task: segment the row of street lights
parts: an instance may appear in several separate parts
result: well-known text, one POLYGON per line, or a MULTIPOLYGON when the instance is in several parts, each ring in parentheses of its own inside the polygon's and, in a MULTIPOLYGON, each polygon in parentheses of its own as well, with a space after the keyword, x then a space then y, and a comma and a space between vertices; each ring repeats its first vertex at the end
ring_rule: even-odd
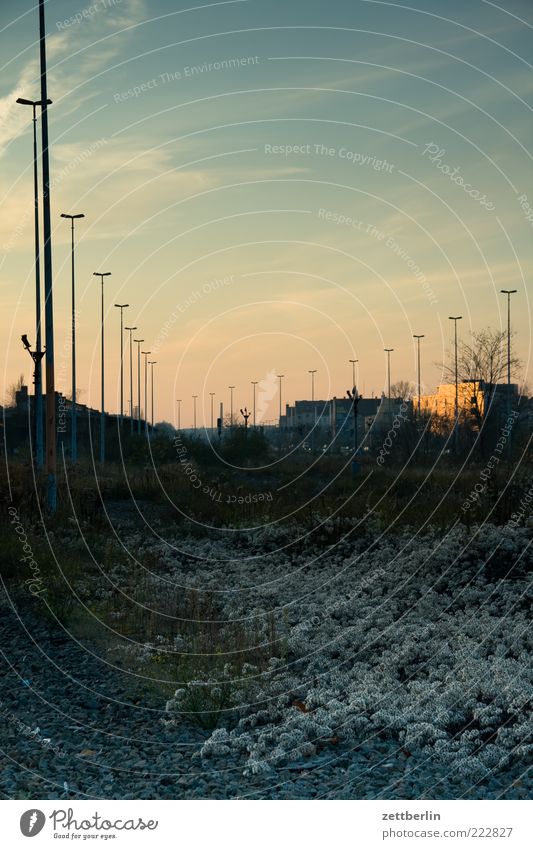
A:
MULTIPOLYGON (((232 426, 234 422, 234 398, 233 393, 236 387, 235 385, 228 386, 230 393, 230 422, 232 426)), ((253 426, 256 427, 256 388, 259 381, 250 381, 253 388, 253 426)), ((214 398, 216 393, 210 392, 210 421, 211 431, 214 427, 214 398)), ((192 395, 193 403, 193 428, 197 429, 197 412, 196 403, 199 395, 192 395)), ((182 399, 176 399, 178 406, 177 423, 179 431, 181 428, 181 407, 182 399)), ((279 414, 281 419, 281 380, 285 375, 276 375, 280 382, 279 414)), ((248 419, 249 414, 246 415, 246 423, 248 419)))
MULTIPOLYGON (((132 332, 138 330, 137 326, 124 326, 124 310, 130 306, 128 303, 114 303, 115 308, 120 309, 120 423, 124 421, 124 331, 129 331, 130 373, 130 432, 133 433, 133 373, 132 332)), ((141 434, 141 391, 140 387, 141 373, 140 354, 144 355, 144 411, 145 431, 148 435, 148 366, 151 366, 151 424, 152 430, 154 423, 154 378, 153 367, 158 361, 147 361, 151 351, 141 351, 140 346, 144 339, 134 339, 138 346, 138 385, 137 430, 141 434)), ((100 278, 101 286, 101 391, 100 462, 105 463, 105 374, 104 365, 105 361, 104 286, 104 278, 110 276, 112 272, 93 272, 93 275, 100 278)), ((76 399, 75 390, 75 325, 74 302, 74 259, 72 263, 73 321, 73 393, 72 397, 73 413, 73 422, 75 422, 76 399)), ((73 463, 75 460, 75 435, 73 441, 73 463)), ((84 215, 70 216, 62 217, 80 218, 84 215)))
MULTIPOLYGON (((22 338, 24 346, 29 352, 34 364, 35 463, 39 469, 44 466, 44 443, 43 424, 42 359, 46 354, 46 461, 48 476, 47 505, 54 512, 56 505, 56 422, 53 313, 49 160, 47 107, 53 103, 47 96, 44 0, 39 0, 40 64, 41 100, 18 98, 16 103, 32 107, 33 139, 33 171, 35 270, 35 311, 36 335, 35 350, 32 351, 25 333, 22 338), (42 348, 41 286, 38 171, 37 125, 37 107, 41 107, 43 204, 45 327, 45 349, 42 348)), ((74 464, 77 460, 77 393, 76 370, 76 303, 75 280, 75 221, 85 217, 83 213, 70 214, 61 212, 61 217, 71 221, 71 367, 72 371, 71 422, 71 459, 74 464)), ((105 392, 104 369, 105 346, 104 331, 104 277, 110 276, 110 272, 93 272, 101 281, 101 394, 100 461, 105 462, 105 392)), ((123 311, 129 304, 115 304, 121 311, 121 385, 120 418, 122 422, 124 413, 123 388, 123 311)), ((133 375, 130 331, 130 380, 131 428, 133 432, 133 375)), ((151 414, 152 428, 154 420, 154 400, 153 367, 157 361, 145 361, 145 371, 151 365, 152 393, 151 414)), ((138 426, 140 431, 140 380, 139 376, 138 426)), ((147 421, 147 390, 145 373, 145 418, 147 421)))
MULTIPOLYGON (((516 293, 517 289, 512 290, 499 290, 507 296, 507 417, 511 415, 511 295, 516 293)), ((459 405, 458 396, 459 377, 458 372, 458 341, 457 322, 463 318, 459 316, 449 316, 450 320, 454 322, 454 361, 455 395, 454 412, 455 424, 454 428, 456 448, 458 433, 457 429, 459 405)), ((417 340, 417 409, 419 417, 421 413, 421 340, 425 338, 425 334, 413 334, 413 338, 417 340)), ((384 351, 387 355, 387 396, 390 407, 391 397, 391 361, 390 356, 395 348, 385 348, 384 351)), ((352 390, 348 393, 350 398, 360 398, 356 393, 356 378, 355 369, 358 359, 349 359, 348 361, 352 366, 352 390)), ((275 375, 279 381, 279 421, 281 424, 282 412, 282 381, 284 374, 275 375)), ((311 369, 307 371, 311 376, 311 400, 314 404, 315 396, 315 375, 318 369, 311 369)), ((256 387, 259 381, 251 381, 253 388, 253 425, 256 426, 256 387)), ((230 421, 233 425, 233 392, 236 385, 230 385, 230 421)), ((211 429, 213 429, 213 398, 216 393, 210 392, 211 400, 211 429)), ((198 396, 194 395, 194 427, 196 430, 196 400, 198 396)), ((180 429, 180 409, 178 405, 178 429, 180 429)), ((180 398, 177 405, 181 404, 180 398)))

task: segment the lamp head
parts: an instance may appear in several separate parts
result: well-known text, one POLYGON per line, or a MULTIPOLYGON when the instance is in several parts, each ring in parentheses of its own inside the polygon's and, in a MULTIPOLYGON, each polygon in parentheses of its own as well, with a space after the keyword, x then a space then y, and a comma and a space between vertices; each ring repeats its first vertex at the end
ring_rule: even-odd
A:
MULTIPOLYGON (((20 97, 15 101, 19 104, 24 105, 38 106, 42 106, 42 101, 38 100, 34 101, 20 97)), ((50 106, 53 102, 49 99, 47 99, 46 104, 50 106)))

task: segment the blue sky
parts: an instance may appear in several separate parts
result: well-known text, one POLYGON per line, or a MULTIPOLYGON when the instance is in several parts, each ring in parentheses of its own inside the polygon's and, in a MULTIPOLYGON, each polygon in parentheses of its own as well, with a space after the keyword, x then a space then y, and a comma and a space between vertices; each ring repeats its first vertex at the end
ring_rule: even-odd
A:
MULTIPOLYGON (((533 17, 531 3, 425 2, 416 6, 379 2, 234 2, 203 4, 110 0, 79 4, 48 0, 47 13, 54 228, 54 285, 59 388, 69 391, 69 229, 58 213, 84 211, 77 245, 79 383, 83 400, 98 405, 99 358, 99 292, 92 271, 112 271, 106 288, 109 404, 116 407, 119 341, 116 302, 130 302, 128 317, 157 355, 157 417, 175 420, 175 399, 198 393, 208 411, 209 390, 228 403, 228 383, 236 384, 236 405, 251 404, 250 380, 267 380, 272 371, 285 372, 285 401, 309 395, 307 369, 317 368, 317 395, 343 394, 350 380, 349 358, 359 357, 359 385, 364 394, 380 393, 386 380, 384 347, 394 347, 392 379, 415 379, 414 333, 423 333, 423 383, 433 388, 451 338, 449 314, 463 314, 461 333, 505 322, 505 302, 499 288, 516 288, 513 324, 528 380, 531 333, 527 286, 531 271, 532 223, 527 221, 528 203, 533 208, 531 133, 533 78, 530 64, 533 17)), ((31 136, 28 111, 14 104, 17 96, 39 97, 36 4, 3 0, 0 21, 3 64, 0 97, 0 152, 3 173, 0 248, 3 335, 8 341, 5 382, 29 368, 17 339, 33 329, 33 257, 31 136)), ((190 418, 193 401, 186 401, 184 416, 190 418)))

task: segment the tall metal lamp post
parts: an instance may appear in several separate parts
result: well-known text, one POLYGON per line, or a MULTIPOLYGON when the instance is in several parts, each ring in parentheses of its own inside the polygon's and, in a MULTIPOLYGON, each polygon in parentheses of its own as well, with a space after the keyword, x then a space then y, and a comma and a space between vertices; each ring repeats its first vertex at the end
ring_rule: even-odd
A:
POLYGON ((393 416, 391 402, 391 378, 390 355, 395 349, 384 349, 387 355, 387 390, 388 406, 387 415, 392 419, 393 416))
POLYGON ((71 321, 71 343, 72 351, 71 355, 72 371, 71 429, 71 460, 73 463, 77 462, 77 398, 76 375, 76 322, 75 299, 75 262, 74 239, 74 221, 85 217, 84 214, 75 214, 73 215, 61 213, 61 217, 71 220, 71 304, 72 308, 71 321))
MULTIPOLYGON (((22 105, 31 105, 33 110, 33 166, 34 188, 34 230, 35 252, 35 284, 36 306, 36 344, 34 364, 34 406, 35 428, 35 455, 37 467, 42 468, 44 464, 43 409, 42 382, 42 352, 41 332, 42 328, 41 313, 40 259, 39 218, 38 181, 37 126, 36 107, 42 105, 40 101, 33 101, 22 98, 18 98, 16 102, 22 105)), ((50 105, 52 101, 48 100, 46 104, 50 105)))
POLYGON ((507 295, 507 426, 509 430, 509 435, 507 443, 507 453, 509 459, 511 456, 511 429, 509 420, 511 415, 511 329, 511 295, 516 293, 518 290, 501 290, 501 293, 507 295))
POLYGON ((138 346, 137 355, 137 393, 138 399, 137 422, 137 429, 139 435, 141 432, 141 350, 140 346, 144 339, 134 339, 138 346))
POLYGON ((388 399, 389 413, 391 412, 391 382, 390 359, 390 355, 395 349, 383 349, 387 354, 387 382, 388 388, 387 395, 388 399))
POLYGON ((352 390, 347 390, 347 397, 352 400, 354 438, 354 451, 352 463, 352 470, 354 474, 357 472, 358 434, 358 421, 357 417, 358 413, 358 406, 360 398, 355 385, 352 390))
POLYGON ((316 410, 314 402, 315 400, 314 387, 314 383, 315 375, 317 372, 317 368, 312 370, 308 370, 308 372, 311 376, 311 397, 312 405, 313 419, 311 431, 311 450, 314 450, 314 434, 316 423, 316 410))
POLYGON ((21 339, 24 347, 28 352, 32 359, 34 367, 33 372, 33 381, 35 387, 36 379, 36 375, 37 367, 40 363, 44 355, 43 351, 38 352, 31 350, 31 345, 26 334, 22 334, 21 339))
POLYGON ((308 370, 308 372, 311 376, 311 399, 314 404, 314 377, 317 372, 317 368, 312 370, 308 370))
POLYGON ((105 463, 105 405, 104 397, 105 393, 104 370, 104 282, 104 277, 110 276, 111 272, 100 273, 94 271, 93 276, 100 277, 101 287, 101 405, 100 428, 100 462, 105 463))
POLYGON ((236 387, 234 386, 236 385, 231 385, 228 387, 230 390, 230 427, 233 427, 233 392, 236 387))
POLYGON ((209 394, 211 399, 210 404, 210 425, 212 431, 214 427, 214 398, 215 394, 214 392, 210 392, 209 394))
POLYGON ((115 304, 114 306, 120 310, 120 422, 122 423, 124 412, 123 392, 124 388, 124 375, 123 336, 124 331, 123 320, 123 310, 129 306, 129 304, 115 304))
POLYGON ((193 400, 193 426, 196 431, 197 425, 197 401, 198 395, 194 395, 192 396, 193 400))
POLYGON ((418 400, 417 405, 418 417, 420 420, 421 410, 421 367, 420 344, 420 340, 424 338, 424 334, 414 334, 413 338, 417 339, 417 372, 418 394, 418 400))
POLYGON ((352 365, 352 389, 354 389, 356 384, 355 366, 358 361, 358 359, 350 359, 349 361, 352 365))
POLYGON ((56 454, 56 409, 55 384, 53 300, 52 255, 50 196, 49 145, 48 126, 48 107, 46 57, 45 10, 45 0, 39 0, 39 32, 40 54, 41 112, 43 212, 45 328, 46 404, 46 428, 47 505, 50 512, 55 512, 57 504, 56 454))
POLYGON ((258 382, 259 381, 251 381, 251 383, 253 387, 253 426, 255 429, 256 425, 256 389, 258 382))
POLYGON ((144 413, 145 429, 145 433, 148 434, 148 412, 147 407, 148 403, 147 396, 148 379, 147 375, 148 369, 148 363, 147 358, 151 353, 151 351, 143 351, 141 352, 144 356, 144 413))
POLYGON ((123 328, 127 331, 129 331, 129 343, 130 377, 130 433, 133 433, 133 367, 132 344, 132 332, 138 328, 135 326, 130 326, 123 328))
POLYGON ((153 367, 158 361, 149 361, 149 365, 151 366, 151 423, 152 433, 153 435, 154 421, 154 374, 153 367))
POLYGON ((281 431, 282 406, 282 379, 286 376, 283 374, 279 374, 275 376, 279 379, 279 421, 278 426, 281 431))
POLYGON ((449 316, 450 320, 454 321, 454 339, 455 379, 455 390, 454 413, 454 448, 456 455, 458 451, 458 417, 459 413, 458 392, 458 346, 457 321, 462 319, 462 316, 449 316))
POLYGON ((281 427, 282 409, 282 380, 285 375, 283 374, 279 374, 275 376, 279 379, 279 408, 278 431, 278 453, 281 457, 282 441, 282 431, 281 427))
POLYGON ((181 407, 182 399, 175 399, 177 400, 178 408, 178 431, 182 430, 181 429, 181 407))

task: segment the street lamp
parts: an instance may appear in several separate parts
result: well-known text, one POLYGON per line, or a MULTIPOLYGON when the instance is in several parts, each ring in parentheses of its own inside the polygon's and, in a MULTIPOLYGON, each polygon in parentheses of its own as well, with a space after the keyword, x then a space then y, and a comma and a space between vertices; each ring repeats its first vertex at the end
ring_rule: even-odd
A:
POLYGON ((139 435, 141 432, 141 407, 140 403, 141 391, 141 351, 140 346, 144 339, 134 339, 138 346, 137 357, 137 373, 138 381, 137 379, 138 399, 137 422, 137 431, 139 435))
POLYGON ((140 352, 144 355, 144 408, 145 433, 148 433, 148 429, 147 396, 147 377, 148 365, 147 356, 151 354, 151 351, 144 351, 140 352))
MULTIPOLYGON (((38 172, 36 114, 36 107, 42 105, 40 101, 32 101, 19 97, 16 102, 22 105, 30 105, 33 109, 33 165, 34 187, 34 230, 35 252, 35 273, 36 277, 35 284, 36 306, 36 344, 34 364, 34 393, 35 441, 35 454, 37 467, 42 468, 44 464, 43 413, 42 384, 42 370, 41 323, 40 272, 39 208, 38 199, 38 172)), ((47 105, 51 104, 52 100, 47 100, 47 105)))
POLYGON ((180 423, 181 419, 181 407, 182 399, 175 399, 177 400, 178 408, 178 431, 182 430, 181 429, 180 423))
POLYGON ((281 431, 282 404, 282 380, 285 376, 284 374, 280 374, 275 376, 279 379, 279 421, 278 426, 281 431))
POLYGON ((56 442, 57 438, 56 421, 53 302, 52 255, 49 152, 47 79, 46 58, 45 0, 39 0, 40 82, 42 161, 43 205, 44 278, 45 334, 46 402, 46 413, 47 493, 47 504, 50 512, 55 512, 57 504, 56 453, 56 442))
POLYGON ((317 368, 312 370, 308 370, 308 372, 311 376, 311 399, 313 403, 314 401, 314 376, 317 372, 317 368))
POLYGON ((100 462, 105 463, 105 420, 104 397, 104 277, 110 276, 111 272, 100 273, 94 271, 93 276, 100 277, 101 287, 101 391, 100 444, 100 462))
POLYGON ((211 430, 213 430, 214 424, 214 398, 215 394, 214 392, 210 392, 209 394, 211 398, 210 421, 211 419, 211 430))
POLYGON ((421 392, 421 370, 420 347, 420 340, 424 338, 424 334, 414 334, 413 338, 417 339, 417 362, 418 384, 418 401, 417 405, 418 411, 418 416, 420 419, 421 409, 421 400, 420 396, 421 392))
POLYGON ((355 368, 355 364, 358 363, 358 359, 350 359, 349 361, 352 365, 352 388, 355 388, 356 383, 355 368))
POLYGON ((230 389, 230 427, 234 426, 233 425, 233 391, 236 387, 234 385, 230 385, 228 388, 230 389))
MULTIPOLYGON (((38 352, 31 350, 31 345, 26 334, 21 335, 21 340, 25 349, 27 350, 32 359, 34 367, 33 372, 33 381, 35 386, 36 376, 36 372, 37 366, 41 361, 44 355, 43 351, 38 352)), ((28 412, 30 407, 29 398, 28 400, 28 412)))
POLYGON ((394 349, 383 349, 387 354, 387 361, 388 365, 387 369, 388 379, 387 377, 388 383, 388 400, 389 412, 391 412, 391 391, 390 368, 390 353, 394 351, 394 349))
POLYGON ((316 409, 314 403, 315 398, 314 393, 314 377, 317 372, 317 368, 312 370, 308 370, 308 372, 311 376, 311 396, 313 416, 313 422, 311 430, 311 449, 315 448, 314 447, 314 431, 316 424, 316 409))
POLYGON ((196 412, 196 408, 198 395, 194 395, 192 396, 193 400, 193 426, 196 431, 197 425, 196 412))
POLYGON ((253 423, 254 429, 256 426, 256 387, 258 383, 258 381, 250 381, 253 386, 253 423))
POLYGON ((454 340, 455 362, 455 391, 454 414, 454 447, 456 454, 458 449, 458 415, 459 411, 458 396, 458 347, 457 324, 458 320, 462 320, 462 316, 449 316, 450 320, 454 321, 454 340))
POLYGON ((130 372, 130 433, 133 433, 133 370, 132 347, 132 332, 137 329, 136 325, 131 327, 125 327, 125 330, 129 331, 130 372))
POLYGON ((153 367, 158 361, 149 361, 151 368, 151 423, 152 433, 153 435, 154 421, 154 374, 153 367))
MULTIPOLYGON (((353 417, 354 421, 353 423, 354 433, 353 437, 354 441, 354 454, 353 461, 355 464, 358 450, 358 419, 357 421, 358 406, 360 399, 357 389, 354 384, 353 390, 347 390, 347 397, 352 400, 353 417)), ((355 466, 354 466, 352 471, 356 472, 355 466)))
POLYGON ((120 418, 122 424, 123 416, 123 329, 123 310, 129 306, 129 304, 115 304, 114 306, 120 309, 120 382, 120 418))
POLYGON ((509 421, 511 413, 511 295, 516 293, 518 290, 500 290, 502 294, 507 294, 507 379, 507 427, 509 430, 509 435, 507 445, 507 452, 509 459, 511 455, 511 429, 509 426, 509 421))
POLYGON ((73 215, 61 213, 61 217, 71 220, 71 279, 72 325, 71 329, 72 349, 72 385, 71 418, 71 460, 74 464, 77 460, 77 400, 76 377, 76 325, 75 302, 75 273, 74 250, 74 221, 85 217, 84 214, 75 214, 73 215))

